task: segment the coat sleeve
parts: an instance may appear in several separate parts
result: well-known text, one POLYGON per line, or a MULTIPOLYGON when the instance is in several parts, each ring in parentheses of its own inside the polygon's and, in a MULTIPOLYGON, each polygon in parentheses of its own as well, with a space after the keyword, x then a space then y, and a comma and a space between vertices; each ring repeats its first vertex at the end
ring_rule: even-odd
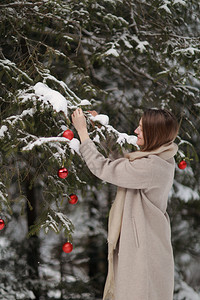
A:
POLYGON ((138 159, 134 161, 130 161, 126 158, 120 158, 113 161, 108 158, 105 158, 97 149, 93 141, 87 138, 80 146, 80 152, 88 167, 93 174, 97 177, 104 181, 108 182, 117 186, 126 188, 135 189, 141 189, 148 188, 150 182, 152 177, 152 171, 150 159, 144 158, 138 159))

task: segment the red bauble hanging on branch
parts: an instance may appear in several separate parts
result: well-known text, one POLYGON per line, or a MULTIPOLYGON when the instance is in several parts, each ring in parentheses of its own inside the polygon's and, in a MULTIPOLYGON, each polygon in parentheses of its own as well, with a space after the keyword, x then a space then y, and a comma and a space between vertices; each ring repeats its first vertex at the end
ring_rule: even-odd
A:
POLYGON ((68 201, 69 203, 74 205, 75 204, 78 202, 78 198, 77 195, 73 194, 70 194, 69 197, 70 199, 68 201))
POLYGON ((63 243, 62 249, 65 253, 69 253, 73 250, 73 246, 72 243, 68 242, 67 241, 64 245, 63 243))
POLYGON ((0 219, 0 230, 1 230, 5 227, 5 223, 3 219, 0 219))
POLYGON ((64 131, 62 136, 70 140, 72 140, 74 138, 74 134, 71 130, 67 129, 68 130, 64 131))
POLYGON ((60 168, 57 173, 58 177, 63 179, 67 177, 68 175, 68 170, 67 169, 63 167, 64 168, 60 168))
POLYGON ((178 165, 179 168, 181 169, 185 169, 187 166, 187 162, 184 160, 182 160, 178 165))

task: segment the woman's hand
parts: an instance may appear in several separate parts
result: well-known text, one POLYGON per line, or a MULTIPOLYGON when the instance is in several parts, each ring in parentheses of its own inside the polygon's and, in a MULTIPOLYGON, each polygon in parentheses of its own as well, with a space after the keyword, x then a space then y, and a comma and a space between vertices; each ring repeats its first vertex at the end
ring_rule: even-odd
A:
MULTIPOLYGON (((87 111, 94 117, 99 114, 94 110, 92 111, 87 111)), ((95 127, 95 123, 91 120, 90 121, 92 125, 92 127, 95 127)))
POLYGON ((72 120, 73 124, 77 131, 78 132, 82 130, 87 130, 87 128, 86 119, 81 108, 77 108, 73 113, 72 116, 72 120))
POLYGON ((91 110, 87 111, 93 116, 95 117, 95 116, 99 114, 94 110, 90 111, 91 110))
MULTIPOLYGON (((92 111, 87 111, 94 117, 98 115, 98 113, 94 110, 92 111)), ((90 121, 93 127, 95 127, 95 122, 91 120, 90 121)), ((102 125, 100 124, 96 125, 99 127, 97 128, 101 128, 102 125)))
POLYGON ((87 126, 86 119, 81 108, 79 108, 75 110, 72 115, 72 122, 81 140, 82 143, 84 140, 89 138, 88 132, 87 130, 87 126))

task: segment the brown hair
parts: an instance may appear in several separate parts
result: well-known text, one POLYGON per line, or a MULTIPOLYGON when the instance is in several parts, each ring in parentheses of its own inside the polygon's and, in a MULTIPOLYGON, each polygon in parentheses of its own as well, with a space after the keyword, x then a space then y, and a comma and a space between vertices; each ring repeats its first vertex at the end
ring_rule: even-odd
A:
POLYGON ((140 149, 143 151, 151 151, 156 149, 165 144, 174 140, 178 134, 179 126, 178 122, 173 114, 167 110, 163 109, 147 109, 144 113, 142 117, 142 128, 143 132, 144 144, 142 148, 140 149))

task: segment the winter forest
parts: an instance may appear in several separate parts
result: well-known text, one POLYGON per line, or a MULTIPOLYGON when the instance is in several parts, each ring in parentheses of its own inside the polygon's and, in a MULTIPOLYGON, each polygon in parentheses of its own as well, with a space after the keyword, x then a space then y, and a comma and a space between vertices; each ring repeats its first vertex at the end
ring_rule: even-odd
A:
POLYGON ((170 217, 172 232, 172 240, 175 262, 175 279, 174 300, 200 300, 200 170, 199 165, 200 135, 200 2, 196 0, 69 0, 1 0, 0 5, 0 214, 0 299, 5 300, 23 299, 50 300, 61 299, 90 300, 101 299, 107 271, 107 226, 109 210, 115 197, 116 187, 97 179, 88 169, 79 152, 80 142, 70 116, 76 108, 81 107, 86 117, 90 137, 95 143, 100 152, 106 156, 115 155, 122 157, 125 152, 137 150, 134 131, 145 108, 165 108, 174 112, 180 124, 180 131, 175 141, 179 147, 176 157, 175 180, 169 197, 168 212, 170 217), (73 250, 69 253, 62 251, 65 243, 73 244, 73 250), (180 168, 179 162, 186 162, 186 168, 180 168), (93 110, 97 112, 96 116, 90 115, 93 110))

